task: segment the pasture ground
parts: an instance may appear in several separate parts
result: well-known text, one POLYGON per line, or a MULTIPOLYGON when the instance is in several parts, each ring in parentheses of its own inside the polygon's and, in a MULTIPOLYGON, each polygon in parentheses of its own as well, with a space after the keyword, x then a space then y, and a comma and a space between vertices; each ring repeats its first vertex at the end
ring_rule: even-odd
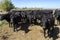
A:
MULTIPOLYGON (((5 24, 1 26, 0 29, 0 40, 53 40, 54 37, 50 38, 48 37, 46 38, 44 37, 43 28, 37 25, 31 26, 27 29, 32 30, 27 33, 24 32, 26 31, 20 30, 17 32, 13 32, 13 28, 8 27, 8 24, 5 24)), ((56 40, 60 40, 60 38, 56 38, 56 40)), ((60 26, 56 26, 59 28, 60 30, 60 26)), ((59 36, 60 32, 59 34, 56 35, 59 36)), ((55 35, 54 33, 53 35, 55 35)))

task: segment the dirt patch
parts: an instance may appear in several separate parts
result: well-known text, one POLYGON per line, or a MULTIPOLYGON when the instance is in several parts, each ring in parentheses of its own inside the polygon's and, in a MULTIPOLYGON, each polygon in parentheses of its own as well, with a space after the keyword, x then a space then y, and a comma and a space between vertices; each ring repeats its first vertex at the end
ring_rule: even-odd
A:
MULTIPOLYGON (((44 32, 42 27, 36 25, 32 26, 31 26, 27 29, 31 30, 27 33, 26 34, 24 30, 20 30, 17 32, 13 32, 13 28, 9 28, 7 24, 5 25, 3 25, 0 29, 1 29, 0 32, 0 40, 53 40, 53 38, 48 38, 50 37, 45 38, 44 36, 44 32)), ((60 40, 60 38, 56 39, 59 40, 60 40)))

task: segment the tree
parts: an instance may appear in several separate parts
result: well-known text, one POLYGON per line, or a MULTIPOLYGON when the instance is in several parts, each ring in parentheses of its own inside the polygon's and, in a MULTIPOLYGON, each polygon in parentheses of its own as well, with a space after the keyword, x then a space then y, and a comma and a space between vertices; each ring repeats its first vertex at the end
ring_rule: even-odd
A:
POLYGON ((12 0, 4 0, 4 2, 2 4, 2 9, 6 11, 9 11, 14 8, 14 6, 11 1, 12 0))

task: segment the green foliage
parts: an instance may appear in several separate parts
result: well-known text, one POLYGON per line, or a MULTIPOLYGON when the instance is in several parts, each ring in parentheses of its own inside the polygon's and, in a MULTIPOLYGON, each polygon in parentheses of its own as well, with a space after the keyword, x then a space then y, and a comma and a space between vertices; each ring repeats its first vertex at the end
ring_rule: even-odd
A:
POLYGON ((3 4, 2 2, 2 7, 1 8, 6 11, 9 11, 14 8, 14 7, 11 1, 9 0, 4 0, 3 4))
POLYGON ((5 20, 1 21, 0 19, 0 27, 4 25, 8 24, 5 20))

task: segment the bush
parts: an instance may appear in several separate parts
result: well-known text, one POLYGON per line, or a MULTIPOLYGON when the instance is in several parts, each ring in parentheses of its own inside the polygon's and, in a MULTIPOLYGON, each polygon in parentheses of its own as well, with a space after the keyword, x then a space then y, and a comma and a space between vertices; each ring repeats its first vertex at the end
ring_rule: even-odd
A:
POLYGON ((14 7, 11 1, 9 0, 4 0, 1 6, 3 6, 1 8, 6 11, 9 11, 14 8, 14 7))

